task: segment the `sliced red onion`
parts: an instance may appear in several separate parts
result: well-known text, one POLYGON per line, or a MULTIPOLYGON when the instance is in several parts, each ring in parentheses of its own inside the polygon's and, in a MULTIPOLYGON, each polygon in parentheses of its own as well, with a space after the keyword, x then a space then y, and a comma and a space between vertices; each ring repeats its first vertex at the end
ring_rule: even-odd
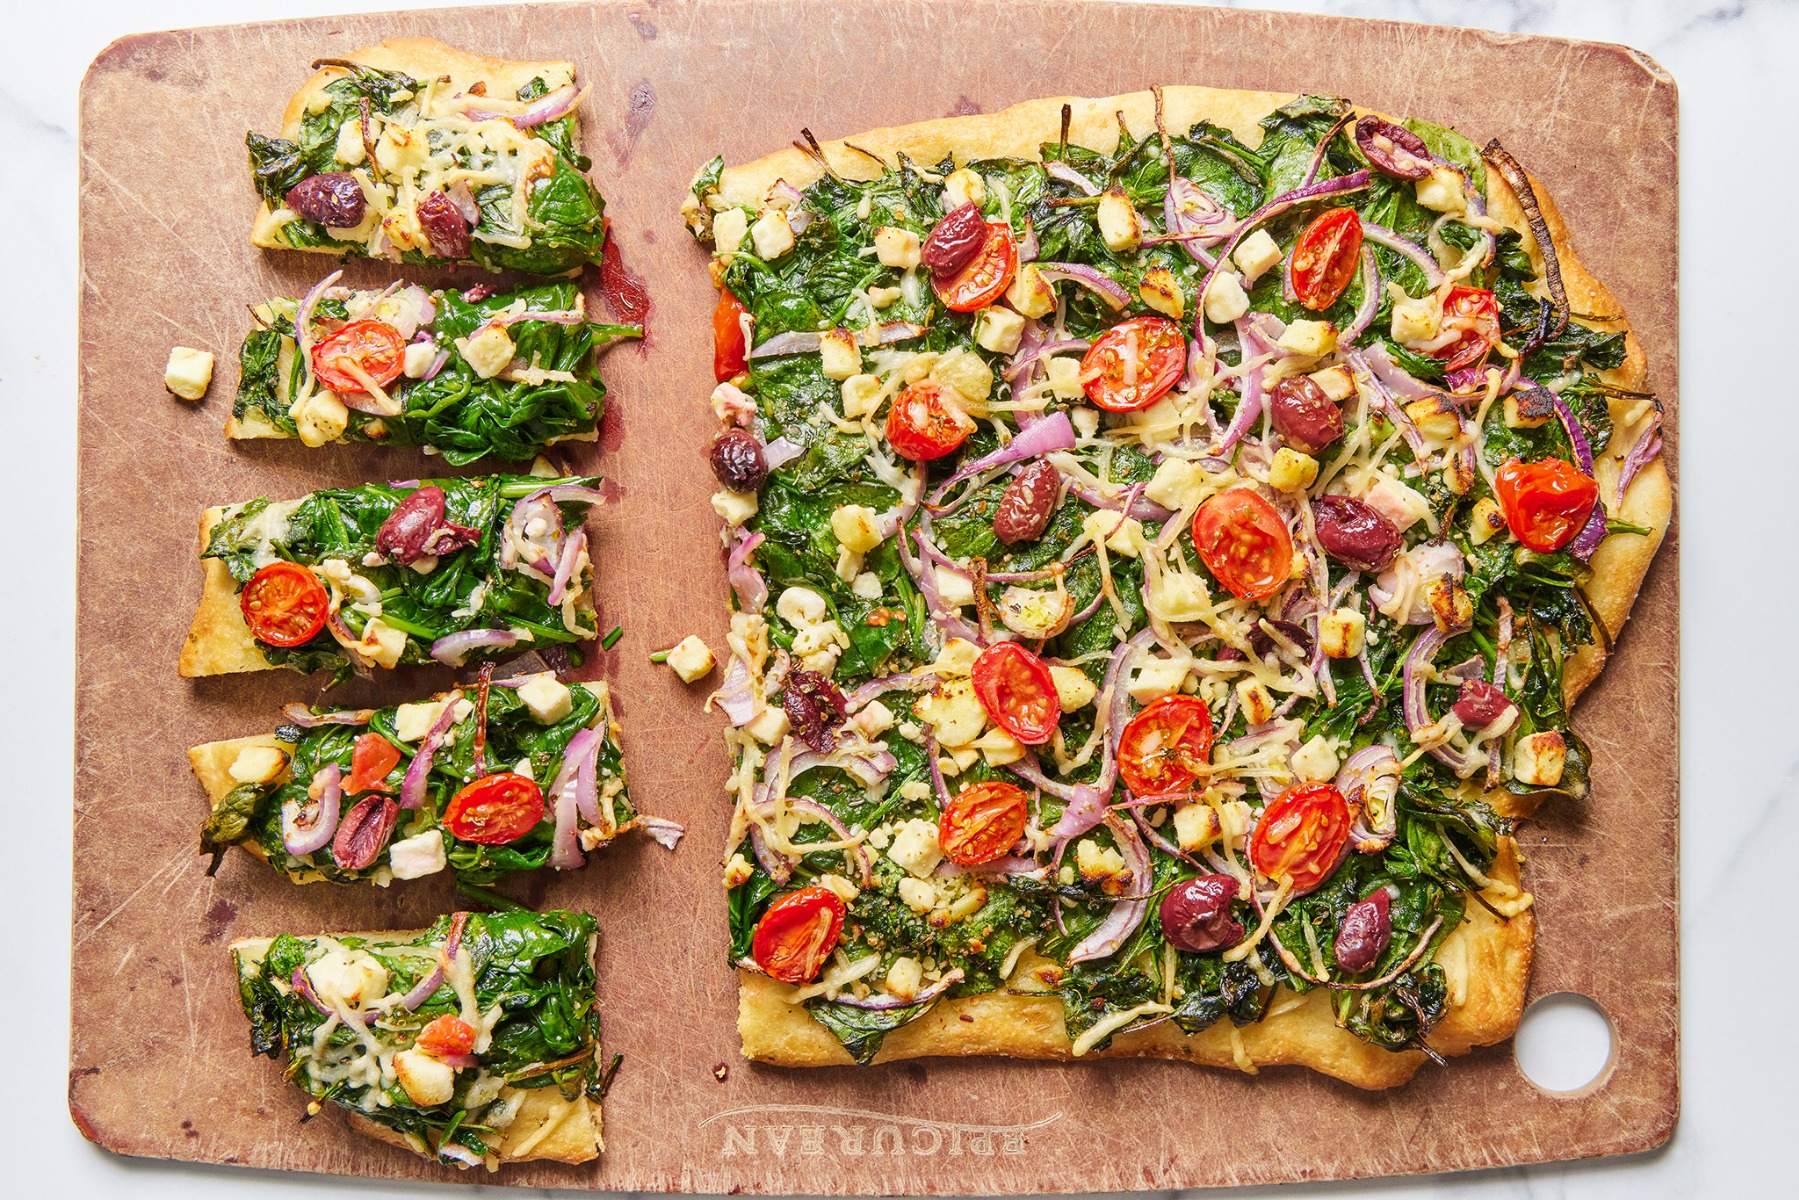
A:
POLYGON ((1374 744, 1352 753, 1344 762, 1335 779, 1335 785, 1357 815, 1351 830, 1350 841, 1359 853, 1371 853, 1385 848, 1392 841, 1396 831, 1396 806, 1390 797, 1383 804, 1384 811, 1372 825, 1364 797, 1369 786, 1382 772, 1376 769, 1391 762, 1394 776, 1398 775, 1398 756, 1389 746, 1374 744))
POLYGON ((566 538, 547 600, 550 605, 560 604, 566 594, 569 582, 574 573, 575 567, 586 547, 587 541, 585 530, 577 528, 573 534, 566 538))
MULTIPOLYGON (((822 804, 808 797, 787 796, 784 800, 790 809, 808 814, 827 825, 841 841, 850 842, 854 836, 838 817, 822 804)), ((844 850, 847 859, 856 863, 861 885, 866 886, 871 882, 874 864, 873 855, 864 844, 856 843, 844 850)))
POLYGON ((1380 572, 1369 589, 1369 596, 1382 612, 1402 588, 1404 573, 1409 572, 1420 579, 1419 587, 1412 589, 1413 598, 1409 609, 1395 618, 1407 626, 1431 623, 1434 619, 1428 598, 1429 589, 1437 579, 1447 576, 1461 579, 1466 573, 1466 560, 1458 547, 1444 538, 1419 544, 1397 556, 1389 566, 1380 572))
POLYGON ((781 467, 804 453, 804 447, 788 438, 781 437, 767 443, 762 449, 766 467, 771 470, 781 467))
MULTIPOLYGON (((1240 399, 1231 421, 1218 443, 1217 453, 1225 454, 1249 433, 1262 416, 1266 401, 1262 369, 1251 365, 1240 375, 1240 399)), ((1274 352, 1275 346, 1263 338, 1260 329, 1253 321, 1240 317, 1235 324, 1239 339, 1240 363, 1247 364, 1253 359, 1274 352)))
POLYGON ((903 673, 876 679, 857 687, 846 697, 846 713, 854 714, 887 692, 898 690, 918 691, 930 688, 934 681, 933 677, 903 673))
POLYGON ((561 763, 552 781, 550 791, 558 796, 572 790, 578 811, 593 825, 598 826, 600 822, 597 799, 597 758, 604 741, 602 731, 595 726, 578 730, 564 749, 561 763))
POLYGON ((888 993, 872 994, 866 998, 858 998, 849 993, 843 993, 828 1002, 869 1010, 883 1011, 910 1007, 931 1002, 964 978, 964 971, 960 968, 952 968, 936 982, 918 992, 909 1000, 888 993))
POLYGON ((1088 832, 1104 821, 1109 810, 1098 790, 1085 784, 1073 786, 1073 794, 1055 825, 1048 831, 1052 837, 1064 841, 1088 832))
POLYGON ((421 382, 430 382, 440 373, 448 363, 451 357, 448 350, 440 350, 428 366, 424 374, 421 378, 421 382))
MULTIPOLYGON (((1563 398, 1552 389, 1543 388, 1549 395, 1570 442, 1577 468, 1591 479, 1594 475, 1594 463, 1592 451, 1583 428, 1563 398)), ((1570 552, 1583 561, 1589 558, 1606 535, 1606 518, 1603 504, 1596 503, 1586 524, 1569 545, 1570 552)), ((1542 388, 1533 381, 1523 379, 1523 383, 1542 388)))
POLYGON ((1075 800, 1076 787, 1053 779, 1044 773, 1034 752, 1027 747, 1022 758, 1008 765, 1006 769, 1045 793, 1071 803, 1075 800))
POLYGON ((436 640, 431 647, 430 656, 438 661, 454 667, 463 666, 469 653, 479 649, 509 647, 518 644, 519 635, 508 630, 490 629, 473 629, 452 633, 436 640))
POLYGON ((760 531, 744 536, 740 528, 729 556, 727 577, 741 609, 750 613, 760 612, 769 597, 769 590, 763 575, 749 561, 749 554, 766 539, 760 531))
POLYGON ((828 754, 806 751, 793 757, 789 765, 788 778, 790 782, 805 772, 820 768, 832 768, 844 770, 866 787, 879 783, 896 767, 897 761, 891 753, 883 751, 870 755, 860 755, 837 751, 828 754))
POLYGON ((1092 485, 1077 481, 1069 483, 1068 490, 1093 507, 1124 513, 1131 518, 1146 521, 1166 521, 1175 514, 1159 503, 1143 498, 1133 489, 1128 499, 1108 497, 1092 485))
POLYGON ((646 817, 641 819, 640 824, 648 835, 667 850, 673 851, 686 832, 684 826, 669 820, 657 817, 646 817))
POLYGON ((1361 224, 1365 239, 1396 252, 1417 266, 1425 276, 1427 284, 1433 290, 1445 282, 1447 277, 1433 255, 1426 249, 1383 226, 1363 218, 1361 224))
POLYGON ((1042 262, 1035 265, 1044 279, 1051 282, 1066 280, 1077 283, 1098 295, 1114 310, 1122 309, 1130 302, 1130 296, 1124 287, 1092 266, 1076 263, 1042 262))
POLYGON ((789 331, 772 337, 752 349, 747 356, 750 360, 807 353, 816 353, 820 351, 822 334, 815 332, 789 331))
POLYGON ((1370 373, 1400 398, 1407 401, 1438 398, 1440 393, 1408 373, 1394 360, 1384 343, 1377 342, 1359 353, 1364 357, 1370 373))
POLYGON ((1351 320, 1339 336, 1339 344, 1350 345, 1368 328, 1379 306, 1381 298, 1381 280, 1375 258, 1370 248, 1365 243, 1360 251, 1363 292, 1363 298, 1351 320))
POLYGON ((471 228, 479 224, 481 213, 467 180, 459 178, 445 190, 445 195, 461 217, 471 228))
POLYGON ((1024 219, 1024 230, 1018 245, 1018 257, 1020 265, 1034 262, 1039 252, 1039 244, 1031 217, 1027 214, 1024 219))
POLYGON ((455 711, 461 695, 457 694, 449 697, 442 712, 422 740, 403 778, 399 802, 401 809, 413 810, 421 807, 434 754, 455 722, 455 711))
POLYGON ((715 701, 725 713, 733 726, 740 728, 753 720, 756 714, 756 703, 749 671, 741 659, 732 655, 721 685, 708 700, 708 706, 715 701))
POLYGON ((471 914, 459 911, 453 914, 445 944, 439 954, 434 970, 421 979, 399 1002, 399 1006, 409 1011, 415 1011, 429 1001, 443 984, 446 978, 446 964, 454 960, 459 951, 467 922, 471 914))
POLYGON ((578 310, 565 310, 541 311, 527 310, 497 318, 497 323, 506 327, 525 322, 536 322, 571 326, 585 323, 586 319, 585 312, 578 310))
MULTIPOLYGON (((1405 659, 1402 675, 1403 712, 1408 731, 1414 736, 1434 723, 1425 700, 1425 676, 1436 652, 1450 636, 1432 625, 1419 633, 1405 659)), ((1461 778, 1466 778, 1486 763, 1486 756, 1478 753, 1459 753, 1446 746, 1435 746, 1427 752, 1461 778)))
POLYGON ((324 292, 340 278, 344 272, 340 269, 323 278, 311 288, 298 304, 294 320, 296 349, 303 365, 306 385, 316 383, 310 352, 313 342, 310 326, 313 314, 324 292))
POLYGON ((1650 462, 1660 455, 1663 447, 1663 440, 1660 433, 1665 415, 1659 402, 1655 402, 1653 414, 1635 443, 1624 459, 1617 484, 1616 503, 1622 507, 1626 492, 1638 473, 1650 462))
POLYGON ((316 715, 304 704, 294 702, 284 706, 282 710, 283 717, 291 724, 310 729, 329 724, 359 726, 368 724, 375 713, 375 709, 341 710, 316 715))
MULTIPOLYGON (((569 758, 565 756, 563 765, 557 775, 559 786, 553 786, 549 793, 554 821, 554 827, 549 865, 556 870, 568 870, 583 867, 585 860, 579 842, 578 804, 576 798, 576 787, 563 781, 568 771, 569 758)), ((576 734, 576 738, 594 731, 585 729, 576 734)), ((575 739, 571 739, 569 749, 574 749, 575 739)))
MULTIPOLYGON (((1084 339, 1071 338, 1048 341, 1038 338, 1034 343, 1028 344, 1023 343, 1003 372, 1015 391, 1022 390, 1034 376, 1037 365, 1055 354, 1073 351, 1085 351, 1092 344, 1084 339)), ((1020 410, 1018 414, 1021 424, 1025 424, 1026 411, 1020 410)), ((1033 423, 1042 423, 1033 419, 1033 423)))
POLYGON ((1008 444, 992 451, 963 466, 939 488, 939 494, 966 479, 992 469, 1057 451, 1074 449, 1077 439, 1067 412, 1059 411, 1019 431, 1008 444))
POLYGON ((1108 813, 1105 820, 1132 875, 1132 894, 1118 900, 1103 921, 1069 952, 1070 964, 1102 958, 1114 954, 1140 925, 1148 909, 1148 899, 1153 889, 1153 863, 1148 849, 1134 829, 1115 814, 1108 813))
POLYGON ((313 776, 312 785, 318 787, 318 799, 303 804, 295 798, 284 802, 281 811, 281 828, 284 849, 291 855, 298 857, 315 853, 330 843, 336 831, 341 813, 341 765, 331 762, 313 776))
POLYGON ((1215 265, 1216 259, 1202 248, 1223 241, 1231 232, 1235 222, 1218 207, 1205 192, 1189 179, 1177 175, 1171 177, 1164 203, 1165 226, 1173 239, 1178 241, 1191 257, 1209 269, 1215 265))
POLYGON ((768 845, 760 825, 751 823, 750 832, 753 852, 759 863, 777 885, 785 885, 792 877, 796 865, 784 855, 776 852, 768 845))
POLYGON ((1049 176, 1075 188, 1086 196, 1091 197, 1100 194, 1100 188, 1079 171, 1065 163, 1060 161, 1051 161, 1044 164, 1046 172, 1049 176))
MULTIPOLYGON (((905 539, 900 540, 902 562, 925 600, 934 623, 943 635, 953 638, 962 638, 984 646, 985 641, 976 630, 944 604, 935 579, 935 567, 931 562, 905 549, 905 539)), ((926 531, 922 527, 913 531, 922 555, 926 546, 930 545, 926 531)))
POLYGON ((520 129, 531 128, 563 117, 575 107, 586 93, 586 89, 577 90, 573 84, 565 84, 532 102, 522 111, 510 118, 513 124, 520 129))
POLYGON ((320 1012, 331 1016, 332 1010, 322 1002, 311 985, 305 967, 302 965, 295 968, 290 979, 292 989, 320 1012))
POLYGON ((873 348, 890 345, 923 336, 928 330, 925 326, 907 322, 885 322, 860 331, 857 340, 864 348, 873 348))

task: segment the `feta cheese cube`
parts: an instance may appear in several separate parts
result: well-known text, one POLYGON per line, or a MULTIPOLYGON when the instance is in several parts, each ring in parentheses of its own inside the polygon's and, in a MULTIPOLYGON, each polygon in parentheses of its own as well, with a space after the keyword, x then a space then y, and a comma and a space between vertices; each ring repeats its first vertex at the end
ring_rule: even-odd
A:
MULTIPOLYGON (((885 987, 892 994, 902 999, 909 1000, 916 996, 921 986, 923 975, 922 964, 910 956, 902 956, 893 963, 885 978, 885 987)), ((910 898, 902 896, 908 904, 912 903, 910 898)))
POLYGON ((481 379, 494 378, 509 366, 514 356, 515 344, 504 326, 489 321, 471 336, 456 340, 457 350, 481 379))
POLYGON ((786 211, 771 208, 764 211, 750 228, 751 241, 757 256, 765 261, 772 261, 781 257, 791 250, 796 242, 786 211))
POLYGON ((1077 399, 1085 395, 1080 359, 1060 356, 1052 356, 1044 361, 1047 382, 1052 394, 1061 399, 1077 399))
POLYGON ((915 268, 921 263, 921 240, 915 232, 903 228, 887 226, 876 230, 873 239, 877 259, 882 265, 903 270, 915 268))
POLYGON ((418 1049, 414 1048, 401 1051, 393 1057, 393 1065, 396 1077, 410 1099, 419 1106, 432 1106, 446 1103, 453 1098, 455 1082, 455 1069, 448 1064, 418 1049))
POLYGON ((1173 825, 1176 838, 1181 850, 1191 852, 1200 850, 1217 841, 1223 833, 1222 825, 1217 813, 1210 805, 1203 803, 1191 803, 1176 811, 1173 818, 1173 825))
POLYGON ((769 746, 778 745, 791 729, 790 722, 783 709, 774 707, 764 707, 744 728, 756 741, 769 746))
POLYGON ((998 767, 1021 760, 1024 755, 1024 747, 1003 730, 994 727, 985 733, 972 744, 981 752, 989 766, 998 767))
POLYGON ((1145 497, 1177 512, 1191 505, 1196 505, 1203 497, 1207 488, 1208 478, 1203 468, 1187 460, 1170 456, 1161 463, 1144 491, 1145 497))
POLYGON ((1102 239, 1109 250, 1116 254, 1135 250, 1142 242, 1142 227, 1140 218, 1130 197, 1120 188, 1112 187, 1100 196, 1097 208, 1097 224, 1102 239))
POLYGON ((993 306, 982 310, 977 316, 975 340, 980 347, 991 352, 1009 355, 1015 353, 1020 345, 1025 318, 1009 309, 993 306))
POLYGON ((385 995, 389 980, 388 972, 381 962, 365 950, 345 948, 341 944, 332 946, 319 958, 307 965, 307 974, 314 989, 323 998, 340 1000, 346 1007, 359 1008, 385 995))
POLYGON ((942 853, 938 838, 938 825, 925 820, 913 818, 898 826, 886 856, 917 879, 927 879, 942 860, 942 853))
POLYGON ((1456 169, 1435 165, 1428 176, 1414 181, 1416 201, 1423 207, 1441 213, 1460 213, 1467 207, 1462 175, 1456 169))
POLYGON ((1300 781, 1316 781, 1333 779, 1336 774, 1339 764, 1338 757, 1327 738, 1322 735, 1316 735, 1294 752, 1289 761, 1294 774, 1300 781))
POLYGON ((378 616, 369 618, 359 643, 359 649, 377 664, 388 669, 396 667, 407 642, 407 634, 402 630, 389 625, 378 616))
POLYGON ((389 846, 390 866, 395 879, 409 880, 440 872, 446 868, 447 860, 443 832, 438 829, 430 829, 411 837, 395 841, 389 846))
POLYGON ((1343 607, 1321 615, 1319 626, 1319 638, 1326 656, 1337 659, 1353 658, 1360 654, 1365 638, 1366 618, 1354 608, 1343 607))
POLYGON ((1190 622, 1204 619, 1212 610, 1205 584, 1199 576, 1183 572, 1165 571, 1154 585, 1144 590, 1144 603, 1151 613, 1168 622, 1190 622))
POLYGON ((1546 395, 1536 391, 1524 392, 1513 391, 1504 397, 1504 419, 1509 429, 1535 429, 1545 425, 1556 415, 1552 402, 1546 395))
POLYGON ((855 553, 866 553, 878 547, 883 539, 878 526, 878 514, 867 506, 852 504, 838 507, 833 511, 830 524, 834 535, 842 545, 855 553))
POLYGON ((252 746, 241 749, 228 769, 229 777, 241 784, 265 784, 274 782, 287 768, 290 757, 279 748, 270 746, 252 746))
POLYGON ((1240 243, 1232 256, 1232 260, 1251 284, 1272 268, 1280 263, 1284 257, 1280 247, 1265 229, 1257 229, 1240 243))
POLYGON ((167 390, 181 399, 195 401, 202 399, 210 385, 215 358, 211 352, 176 345, 171 349, 165 368, 164 384, 167 390))
POLYGON ((515 694, 526 706, 536 721, 542 724, 553 724, 566 718, 572 710, 572 694, 569 688, 557 680, 553 672, 546 671, 534 675, 518 688, 515 694))
POLYGON ((729 254, 738 250, 748 235, 749 225, 748 215, 743 209, 733 207, 714 214, 712 225, 715 253, 729 254))
POLYGON ((723 882, 727 890, 740 886, 753 878, 754 870, 747 858, 741 853, 734 853, 726 865, 723 874, 723 882))
POLYGON ((1417 348, 1428 344, 1436 338, 1441 328, 1442 316, 1441 302, 1434 292, 1419 298, 1399 298, 1393 302, 1390 330, 1393 340, 1410 348, 1417 348))
POLYGON ((970 675, 974 664, 982 650, 968 639, 954 638, 945 643, 932 665, 939 675, 970 675))
POLYGON ((1261 725, 1272 719, 1274 715, 1275 704, 1267 688, 1257 679, 1252 677, 1239 680, 1236 686, 1236 695, 1248 725, 1261 725))
POLYGON ((822 335, 820 343, 822 372, 826 377, 835 381, 844 381, 861 373, 862 363, 861 350, 853 333, 847 329, 835 328, 822 335))
POLYGON ((406 377, 412 379, 420 379, 427 373, 439 350, 434 341, 412 342, 406 346, 403 357, 403 372, 406 377))
POLYGON ((1451 402, 1444 398, 1426 397, 1406 404, 1406 413, 1424 437, 1440 441, 1447 441, 1458 436, 1461 430, 1460 422, 1451 402))
POLYGON ((1249 300, 1238 275, 1230 271, 1219 271, 1208 286, 1204 300, 1205 318, 1215 324, 1227 324, 1247 313, 1249 306, 1249 300))
POLYGON ((883 388, 879 378, 871 374, 855 374, 842 381, 841 387, 842 405, 845 417, 854 420, 877 412, 883 388))
POLYGON ((1300 319, 1290 323, 1277 342, 1278 347, 1306 357, 1318 357, 1331 353, 1337 345, 1337 331, 1329 322, 1316 320, 1300 319))
POLYGON ((1145 274, 1139 284, 1138 293, 1143 303, 1151 309, 1177 321, 1184 316, 1184 293, 1176 276, 1166 268, 1155 268, 1145 274))
POLYGON ((1140 704, 1146 705, 1153 700, 1179 691, 1192 666, 1192 658, 1188 656, 1179 658, 1151 657, 1144 661, 1127 685, 1128 694, 1140 704))
POLYGON ((1428 502, 1423 495, 1399 480, 1383 475, 1377 477, 1362 499, 1389 519, 1402 532, 1426 517, 1430 510, 1428 502))
POLYGON ((976 601, 972 582, 966 574, 939 565, 935 570, 935 577, 940 598, 945 607, 956 608, 972 604, 976 601))
POLYGON ((1313 457, 1283 445, 1277 450, 1270 465, 1268 483, 1279 491, 1292 492, 1303 491, 1315 482, 1320 465, 1313 457))
POLYGON ((1514 748, 1512 767, 1513 778, 1529 786, 1554 787, 1559 783, 1566 765, 1566 744, 1561 734, 1553 731, 1545 731, 1519 738, 1514 748))
POLYGON ((1129 881, 1131 873, 1121 853, 1115 848, 1102 846, 1092 838, 1084 838, 1076 843, 1076 866, 1082 878, 1091 883, 1099 883, 1103 890, 1115 892, 1122 883, 1129 881))
POLYGON ((297 435, 304 445, 315 448, 334 442, 346 432, 348 423, 348 408, 331 391, 321 390, 308 397, 290 411, 296 425, 297 435))
POLYGON ((1051 677, 1057 692, 1061 710, 1065 713, 1072 713, 1092 702, 1097 694, 1097 687, 1087 674, 1076 668, 1055 664, 1050 666, 1051 677))
POLYGON ((833 873, 828 873, 821 876, 817 882, 831 891, 847 904, 855 900, 859 894, 860 890, 853 882, 841 875, 833 873))
POLYGON ((1470 539, 1476 545, 1483 545, 1497 534, 1505 532, 1507 527, 1502 508, 1494 498, 1487 496, 1476 502, 1471 512, 1470 527, 1470 539))
POLYGON ((430 152, 424 133, 398 123, 388 123, 376 138, 375 159, 385 173, 398 176, 423 166, 428 160, 430 152))
POLYGON ((730 526, 739 526, 756 514, 759 506, 759 495, 755 492, 740 492, 723 489, 711 496, 711 503, 715 512, 730 526))
POLYGON ((932 690, 915 703, 914 712, 919 719, 932 726, 938 743, 949 750, 969 745, 979 736, 986 724, 986 712, 975 693, 972 681, 964 676, 940 679, 932 690))
POLYGON ((881 579, 872 572, 864 571, 857 574, 851 581, 851 592, 860 598, 870 600, 879 599, 883 592, 883 585, 881 579))
POLYGON ((894 286, 872 286, 867 289, 867 295, 871 306, 877 310, 888 308, 902 297, 904 289, 894 286))
POLYGON ((1020 267, 1005 294, 1007 300, 1016 311, 1028 318, 1041 318, 1054 310, 1056 305, 1055 293, 1051 284, 1034 264, 1027 264, 1020 267))
POLYGON ((1316 383, 1329 399, 1340 404, 1353 396, 1356 390, 1354 380, 1347 368, 1339 365, 1310 373, 1309 378, 1316 383))
POLYGON ((1147 544, 1141 521, 1108 509, 1093 509, 1083 520, 1083 533, 1096 544, 1103 544, 1110 552, 1129 558, 1139 557, 1147 544))
POLYGON ((970 203, 980 206, 984 203, 987 194, 984 179, 979 173, 966 166, 951 173, 944 181, 944 208, 946 213, 970 203))
POLYGON ((865 738, 874 739, 892 728, 895 723, 895 717, 891 710, 880 700, 875 700, 868 703, 851 718, 852 722, 865 738))
POLYGON ((367 149, 362 136, 363 127, 361 120, 347 120, 339 127, 333 152, 335 159, 346 166, 353 167, 365 163, 367 156, 367 149))
POLYGON ((991 394, 993 383, 992 369, 976 354, 958 351, 941 356, 931 370, 936 379, 952 388, 971 401, 983 401, 991 394))
POLYGON ((697 682, 711 672, 715 664, 714 656, 707 645, 696 635, 689 635, 668 651, 664 661, 685 683, 697 682))

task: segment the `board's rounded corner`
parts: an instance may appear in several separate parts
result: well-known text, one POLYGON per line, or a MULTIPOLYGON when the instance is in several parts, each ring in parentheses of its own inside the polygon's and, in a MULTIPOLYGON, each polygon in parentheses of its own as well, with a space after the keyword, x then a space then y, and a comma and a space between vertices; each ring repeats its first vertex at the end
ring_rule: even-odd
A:
POLYGON ((162 38, 163 34, 151 32, 142 32, 122 35, 112 40, 93 57, 83 71, 77 93, 84 103, 90 88, 98 77, 121 70, 128 66, 140 45, 154 42, 162 38))
POLYGON ((70 1068, 67 1090, 67 1107, 70 1118, 75 1127, 86 1140, 102 1150, 115 1154, 124 1153, 106 1139, 102 1132, 85 1112, 78 1094, 78 1085, 83 1079, 99 1073, 99 1068, 70 1068))

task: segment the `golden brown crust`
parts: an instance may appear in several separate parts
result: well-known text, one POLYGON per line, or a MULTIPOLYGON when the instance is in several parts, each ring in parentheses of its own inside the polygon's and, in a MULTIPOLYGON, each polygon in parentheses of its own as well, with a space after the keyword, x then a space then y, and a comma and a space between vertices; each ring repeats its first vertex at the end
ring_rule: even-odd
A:
MULTIPOLYGON (((821 145, 831 168, 850 178, 870 179, 903 154, 920 164, 1007 157, 1037 160, 1043 143, 1059 139, 1063 104, 1071 106, 1069 141, 1097 150, 1108 151, 1119 141, 1118 113, 1136 138, 1154 129, 1154 95, 1142 92, 1099 99, 1055 98, 1030 101, 993 114, 945 118, 869 132, 821 145)), ((1425 1056, 1379 1050, 1337 1027, 1324 994, 1316 990, 1295 1007, 1240 1031, 1224 1023, 1190 1037, 1168 1023, 1120 1035, 1104 1056, 1178 1058, 1215 1066, 1304 1065, 1363 1088, 1385 1088, 1407 1082, 1425 1056)), ((1521 1015, 1534 943, 1534 916, 1528 909, 1504 922, 1477 905, 1436 958, 1460 983, 1461 999, 1432 1033, 1430 1043, 1441 1055, 1457 1054, 1510 1037, 1521 1015)), ((1671 518, 1672 486, 1659 459, 1640 472, 1620 504, 1613 501, 1620 463, 1648 416, 1637 401, 1614 400, 1614 437, 1595 470, 1610 515, 1651 529, 1648 536, 1608 539, 1594 556, 1586 596, 1613 639, 1618 635, 1671 518)), ((888 1035, 876 1061, 932 1055, 996 1054, 1040 1058, 1070 1057, 1059 1000, 994 993, 939 1003, 923 1018, 888 1035)), ((809 1066, 847 1063, 850 1058, 832 1035, 784 997, 785 986, 750 972, 742 972, 739 1025, 745 1056, 782 1065, 809 1066)), ((1259 120, 1293 95, 1177 86, 1163 89, 1167 128, 1184 130, 1202 118, 1222 126, 1252 145, 1260 141, 1259 120)), ((1630 325, 1614 296, 1581 265, 1554 199, 1534 183, 1574 312, 1610 318, 1582 323, 1629 332, 1630 325)), ((760 204, 778 179, 803 188, 823 175, 819 163, 795 148, 723 171, 719 191, 728 204, 760 204)), ((1542 261, 1515 198, 1498 173, 1488 170, 1489 213, 1526 236, 1525 244, 1542 261)), ((1598 646, 1581 648, 1566 665, 1565 688, 1570 704, 1598 674, 1606 653, 1598 646)), ((1604 379, 1618 388, 1641 391, 1647 376, 1646 356, 1632 333, 1626 363, 1604 379)), ((1516 886, 1519 871, 1515 845, 1507 839, 1491 876, 1516 886)))
MULTIPOLYGON (((200 600, 180 656, 179 675, 187 678, 272 669, 247 627, 238 600, 238 587, 226 566, 219 559, 202 559, 203 585, 200 600)), ((199 530, 199 551, 204 551, 214 527, 222 518, 224 508, 212 507, 202 513, 199 530)))
MULTIPOLYGON (((478 55, 457 49, 430 38, 401 38, 388 40, 343 56, 346 60, 382 70, 397 70, 417 80, 449 75, 452 91, 466 91, 476 82, 484 83, 491 94, 509 96, 540 76, 551 90, 573 80, 575 68, 570 61, 525 62, 478 55)), ((325 66, 317 70, 291 98, 283 115, 281 137, 292 139, 298 135, 309 105, 330 83, 348 73, 345 67, 325 66)), ((254 246, 277 249, 296 249, 276 237, 280 226, 266 200, 257 211, 250 238, 254 246)), ((334 255, 341 251, 329 246, 303 248, 334 255)))

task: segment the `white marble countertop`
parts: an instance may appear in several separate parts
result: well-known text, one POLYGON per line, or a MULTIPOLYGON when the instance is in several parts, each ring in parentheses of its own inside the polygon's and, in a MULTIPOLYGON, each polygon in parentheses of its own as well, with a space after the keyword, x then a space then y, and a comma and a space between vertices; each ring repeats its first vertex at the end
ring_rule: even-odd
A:
MULTIPOLYGON (((1291 1189, 1298 1194, 1589 1197, 1787 1194, 1799 1042, 1791 1028, 1799 970, 1783 924, 1789 839, 1799 839, 1799 738, 1781 689, 1799 666, 1788 606, 1773 600, 1799 584, 1788 450, 1799 443, 1799 407, 1779 354, 1794 343, 1783 322, 1799 261, 1782 209, 1799 190, 1791 80, 1799 38, 1799 4, 1791 0, 1263 0, 1256 6, 1459 24, 1624 42, 1653 55, 1678 81, 1682 103, 1683 408, 1681 525, 1685 574, 1682 881, 1683 1112, 1672 1142, 1658 1153, 1601 1162, 1291 1189)), ((68 945, 74 545, 77 90, 85 66, 111 39, 137 31, 380 7, 384 0, 290 0, 270 7, 229 0, 103 0, 58 4, 17 0, 7 8, 8 69, 0 79, 0 142, 10 150, 0 215, 13 265, 0 295, 0 413, 14 432, 0 484, 12 569, 0 574, 0 628, 8 629, 12 684, 0 692, 0 725, 8 752, 7 824, 21 844, 0 874, 1 1028, 7 1031, 8 1086, 0 1090, 0 1125, 11 1148, 9 1195, 243 1197, 247 1185, 267 1195, 426 1194, 432 1188, 133 1161, 112 1156, 83 1141, 66 1113, 68 945)), ((121 585, 120 603, 157 602, 155 581, 121 585)))

